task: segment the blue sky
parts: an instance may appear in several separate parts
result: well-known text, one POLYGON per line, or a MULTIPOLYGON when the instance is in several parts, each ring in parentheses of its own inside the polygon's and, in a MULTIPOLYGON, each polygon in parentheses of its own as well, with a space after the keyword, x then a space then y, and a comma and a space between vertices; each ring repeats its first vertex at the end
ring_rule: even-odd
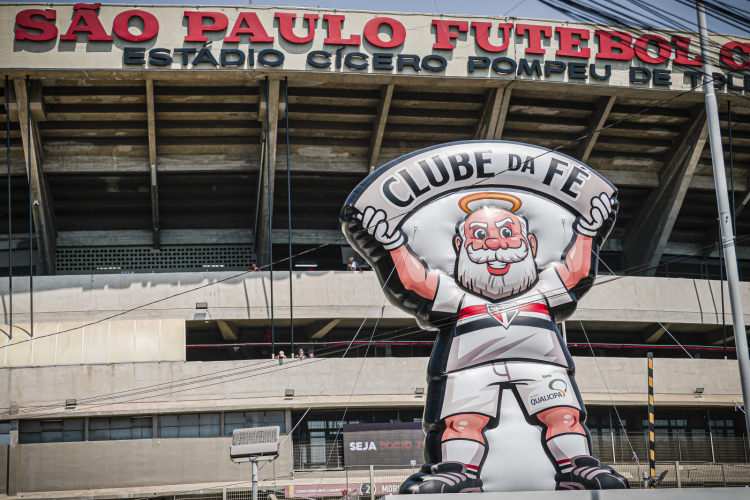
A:
MULTIPOLYGON (((526 17, 530 18, 564 20, 570 18, 536 0, 380 0, 376 1, 354 0, 252 0, 254 5, 289 7, 314 7, 356 10, 375 10, 380 11, 455 14, 526 17)), ((111 3, 131 5, 154 5, 158 4, 181 5, 248 5, 248 0, 222 0, 218 1, 200 0, 151 0, 147 1, 107 0, 96 0, 102 3, 111 3)), ((660 0, 653 5, 692 22, 696 19, 695 10, 680 4, 673 0, 660 0)), ((750 33, 743 32, 722 22, 718 19, 709 17, 708 21, 709 29, 715 32, 750 36, 750 33)), ((724 0, 725 2, 744 9, 750 9, 749 0, 724 0)), ((72 1, 58 2, 49 0, 43 3, 73 3, 72 1)), ((666 28, 671 26, 662 25, 666 28)))

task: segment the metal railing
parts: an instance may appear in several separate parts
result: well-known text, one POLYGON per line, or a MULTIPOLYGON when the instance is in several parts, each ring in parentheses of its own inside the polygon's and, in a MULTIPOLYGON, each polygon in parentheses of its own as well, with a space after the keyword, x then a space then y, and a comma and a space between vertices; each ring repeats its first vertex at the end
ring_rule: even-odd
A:
MULTIPOLYGON (((699 463, 693 462, 657 462, 656 471, 657 476, 666 471, 667 473, 662 483, 655 487, 659 488, 690 488, 721 487, 741 487, 750 486, 750 464, 699 463)), ((648 474, 648 464, 619 463, 611 465, 616 471, 628 479, 632 489, 643 488, 643 473, 648 474)))
MULTIPOLYGON (((283 500, 292 498, 306 500, 365 500, 378 499, 388 494, 396 493, 399 487, 417 468, 410 466, 355 466, 328 472, 324 477, 318 472, 311 474, 300 474, 293 480, 284 480, 285 485, 279 484, 275 487, 262 487, 259 491, 259 500, 283 500)), ((750 464, 709 463, 695 462, 656 462, 656 475, 666 471, 664 481, 656 488, 750 487, 750 464)), ((252 500, 251 483, 233 483, 225 487, 211 488, 161 498, 175 500, 252 500)), ((625 463, 619 462, 608 464, 629 480, 631 489, 643 489, 642 474, 648 472, 648 464, 625 463)))
POLYGON ((295 441, 293 445, 294 470, 297 471, 329 469, 339 469, 344 467, 344 453, 342 441, 340 437, 336 443, 333 439, 319 440, 313 439, 312 442, 305 440, 301 442, 295 441))
MULTIPOLYGON (((683 433, 665 434, 657 433, 655 436, 657 460, 668 462, 680 461, 728 463, 750 463, 750 451, 745 437, 720 437, 705 433, 683 433)), ((592 452, 604 462, 613 463, 647 461, 648 440, 647 431, 642 433, 636 432, 626 434, 615 432, 592 433, 592 452)), ((307 470, 338 469, 345 467, 342 438, 335 444, 332 439, 324 441, 321 437, 319 442, 295 442, 293 446, 294 458, 294 470, 299 471, 307 470)))
MULTIPOLYGON (((656 459, 662 461, 685 461, 734 463, 747 462, 750 455, 748 448, 747 441, 744 437, 720 437, 705 433, 679 433, 667 434, 655 433, 655 440, 656 459)), ((647 461, 648 440, 647 431, 642 433, 628 433, 626 438, 624 433, 592 433, 592 452, 604 462, 624 462, 647 461), (633 452, 639 459, 634 458, 633 452)))
POLYGON ((410 476, 419 470, 419 466, 353 466, 345 468, 347 490, 351 492, 358 492, 361 496, 365 496, 369 497, 370 489, 374 487, 374 497, 380 497, 389 494, 396 494, 401 484, 410 476), (362 485, 365 485, 366 491, 363 491, 362 485))

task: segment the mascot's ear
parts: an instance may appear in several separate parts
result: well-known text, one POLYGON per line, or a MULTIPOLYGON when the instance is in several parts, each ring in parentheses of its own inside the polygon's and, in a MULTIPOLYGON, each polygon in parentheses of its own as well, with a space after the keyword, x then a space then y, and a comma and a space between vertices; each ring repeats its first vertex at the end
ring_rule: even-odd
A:
POLYGON ((454 245, 456 252, 456 253, 460 253, 460 248, 462 240, 460 235, 456 234, 454 238, 454 245))
POLYGON ((533 233, 529 233, 528 236, 528 240, 531 247, 532 256, 535 258, 537 253, 538 245, 537 239, 533 233))

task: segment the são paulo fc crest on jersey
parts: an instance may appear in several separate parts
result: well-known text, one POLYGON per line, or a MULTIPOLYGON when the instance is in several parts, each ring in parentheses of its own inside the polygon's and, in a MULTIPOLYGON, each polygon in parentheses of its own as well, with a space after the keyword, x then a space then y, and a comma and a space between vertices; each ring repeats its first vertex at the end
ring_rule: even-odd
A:
POLYGON ((519 312, 518 305, 514 302, 507 302, 500 304, 487 304, 487 312, 499 322, 503 327, 507 329, 515 318, 516 318, 519 312))

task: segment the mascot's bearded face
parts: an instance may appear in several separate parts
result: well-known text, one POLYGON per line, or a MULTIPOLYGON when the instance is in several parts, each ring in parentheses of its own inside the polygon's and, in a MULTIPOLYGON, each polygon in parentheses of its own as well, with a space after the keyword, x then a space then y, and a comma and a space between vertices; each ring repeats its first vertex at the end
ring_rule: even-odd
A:
POLYGON ((458 226, 454 241, 454 245, 458 253, 456 279, 466 288, 491 299, 496 300, 518 294, 527 290, 537 280, 537 268, 534 259, 537 249, 537 238, 528 231, 527 221, 511 212, 496 207, 485 207, 469 214, 458 226))

